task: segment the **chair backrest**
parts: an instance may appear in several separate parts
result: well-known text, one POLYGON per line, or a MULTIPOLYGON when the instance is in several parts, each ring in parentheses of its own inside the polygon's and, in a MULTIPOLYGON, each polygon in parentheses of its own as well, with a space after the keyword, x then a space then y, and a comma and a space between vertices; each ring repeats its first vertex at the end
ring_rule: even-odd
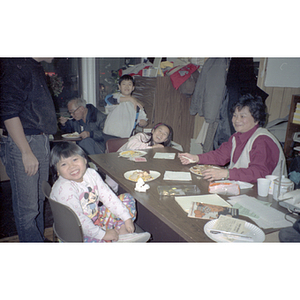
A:
POLYGON ((82 227, 79 219, 75 212, 69 207, 51 199, 50 197, 51 187, 48 182, 44 181, 42 184, 42 188, 44 195, 48 198, 52 212, 54 221, 53 228, 58 238, 63 242, 83 242, 83 236, 82 227))
POLYGON ((128 140, 128 138, 114 138, 116 139, 111 139, 107 140, 106 145, 106 153, 108 153, 117 152, 121 146, 123 146, 128 140))

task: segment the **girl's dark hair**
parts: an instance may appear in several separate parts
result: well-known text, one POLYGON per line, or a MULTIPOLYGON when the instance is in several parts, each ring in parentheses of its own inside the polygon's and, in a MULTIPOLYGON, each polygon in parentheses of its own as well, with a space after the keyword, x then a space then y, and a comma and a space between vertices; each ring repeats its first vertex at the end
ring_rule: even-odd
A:
POLYGON ((135 82, 133 77, 130 75, 126 74, 124 75, 119 78, 118 84, 120 85, 122 81, 127 80, 128 80, 132 81, 133 85, 134 86, 135 86, 135 82))
POLYGON ((153 136, 152 131, 156 129, 161 126, 166 126, 169 130, 169 134, 165 142, 161 143, 164 147, 170 147, 173 137, 173 131, 172 127, 164 123, 158 123, 152 128, 151 133, 149 133, 150 138, 149 138, 148 142, 150 142, 150 146, 154 145, 153 140, 153 136))
POLYGON ((87 156, 84 150, 75 143, 71 142, 60 142, 55 144, 55 145, 52 149, 50 155, 50 167, 57 171, 56 165, 62 158, 66 158, 70 157, 74 155, 79 155, 87 159, 87 156))
POLYGON ((259 127, 263 127, 266 121, 266 106, 261 97, 256 95, 257 96, 254 96, 250 94, 246 94, 242 96, 241 96, 238 101, 232 106, 231 110, 232 116, 236 109, 237 108, 239 112, 243 107, 248 107, 251 114, 255 121, 255 122, 258 121, 259 127))

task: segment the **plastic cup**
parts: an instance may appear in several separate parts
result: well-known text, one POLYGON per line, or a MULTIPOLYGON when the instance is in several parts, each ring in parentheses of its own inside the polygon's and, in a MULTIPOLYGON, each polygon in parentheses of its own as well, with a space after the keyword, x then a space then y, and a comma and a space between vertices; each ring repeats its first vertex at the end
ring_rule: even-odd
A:
POLYGON ((265 178, 270 180, 271 181, 270 183, 269 190, 269 194, 273 195, 274 187, 274 180, 278 178, 278 176, 272 175, 267 175, 265 178))
POLYGON ((269 189, 271 181, 270 179, 263 178, 259 178, 258 177, 257 182, 258 195, 262 197, 267 197, 269 193, 269 189))

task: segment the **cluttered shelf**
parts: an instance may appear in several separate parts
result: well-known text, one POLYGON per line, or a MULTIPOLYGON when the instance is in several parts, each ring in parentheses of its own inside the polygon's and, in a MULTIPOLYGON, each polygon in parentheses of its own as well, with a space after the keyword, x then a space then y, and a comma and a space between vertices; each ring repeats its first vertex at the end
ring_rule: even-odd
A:
POLYGON ((287 162, 288 167, 295 155, 298 155, 298 151, 294 152, 294 147, 299 146, 300 146, 300 95, 293 95, 292 97, 288 122, 286 133, 286 136, 284 146, 284 152, 287 162))

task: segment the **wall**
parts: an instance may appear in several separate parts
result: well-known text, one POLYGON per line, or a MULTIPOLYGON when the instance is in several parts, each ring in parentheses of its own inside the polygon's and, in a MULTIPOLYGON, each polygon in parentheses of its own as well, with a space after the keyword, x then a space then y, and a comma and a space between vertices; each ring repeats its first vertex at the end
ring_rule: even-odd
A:
POLYGON ((267 87, 264 85, 266 73, 267 63, 267 58, 260 58, 260 65, 257 84, 260 88, 269 94, 268 99, 267 97, 266 104, 268 109, 269 117, 269 122, 274 120, 278 118, 282 118, 286 117, 289 113, 292 95, 296 94, 300 94, 300 88, 278 87, 267 87))

